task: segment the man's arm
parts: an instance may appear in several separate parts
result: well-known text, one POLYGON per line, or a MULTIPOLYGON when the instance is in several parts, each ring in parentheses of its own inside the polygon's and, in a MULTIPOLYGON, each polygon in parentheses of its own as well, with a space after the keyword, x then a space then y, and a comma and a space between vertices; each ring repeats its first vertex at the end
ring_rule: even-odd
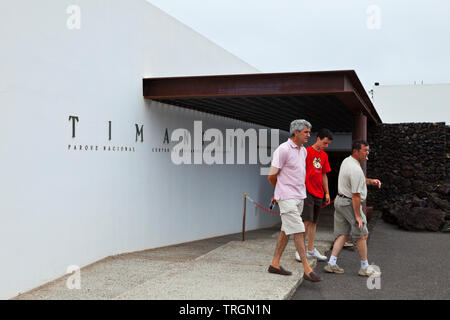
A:
POLYGON ((273 187, 275 187, 277 182, 277 175, 279 174, 280 170, 280 169, 273 166, 271 166, 270 171, 268 176, 268 180, 273 187))
POLYGON ((366 178, 366 184, 369 185, 378 186, 376 187, 381 188, 381 181, 377 179, 374 179, 366 178))
POLYGON ((323 187, 325 192, 326 200, 326 201, 327 206, 330 202, 330 198, 328 184, 328 180, 327 175, 326 173, 322 173, 322 177, 323 187))
POLYGON ((361 208, 361 194, 359 193, 352 193, 352 202, 355 215, 355 219, 358 224, 359 229, 362 230, 363 225, 361 217, 360 206, 361 208))

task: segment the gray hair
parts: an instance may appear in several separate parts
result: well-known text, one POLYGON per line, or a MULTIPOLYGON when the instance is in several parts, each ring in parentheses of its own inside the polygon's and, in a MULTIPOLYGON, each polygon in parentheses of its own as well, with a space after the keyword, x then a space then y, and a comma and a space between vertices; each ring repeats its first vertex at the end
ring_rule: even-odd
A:
POLYGON ((290 125, 290 135, 293 136, 294 136, 295 131, 302 131, 305 126, 309 129, 313 128, 312 127, 312 125, 307 121, 303 119, 298 119, 293 121, 292 121, 290 125))

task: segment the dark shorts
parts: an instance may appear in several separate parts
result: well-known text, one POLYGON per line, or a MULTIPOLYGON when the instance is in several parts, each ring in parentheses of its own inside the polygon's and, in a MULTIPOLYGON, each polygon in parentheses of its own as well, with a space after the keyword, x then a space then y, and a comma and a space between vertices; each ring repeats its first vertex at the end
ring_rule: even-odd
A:
POLYGON ((304 206, 302 216, 302 220, 305 221, 317 223, 322 205, 323 200, 324 199, 315 197, 308 192, 307 193, 307 197, 304 201, 304 206))

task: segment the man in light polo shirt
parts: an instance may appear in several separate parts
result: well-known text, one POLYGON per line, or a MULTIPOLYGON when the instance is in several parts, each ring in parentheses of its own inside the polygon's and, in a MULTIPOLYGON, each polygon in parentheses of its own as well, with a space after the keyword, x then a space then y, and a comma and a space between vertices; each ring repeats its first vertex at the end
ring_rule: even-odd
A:
POLYGON ((360 164, 368 159, 369 150, 369 146, 367 142, 363 140, 358 140, 353 142, 352 147, 352 155, 343 160, 341 165, 338 178, 338 195, 335 200, 334 231, 336 239, 333 245, 333 249, 328 264, 324 267, 325 272, 342 274, 345 271, 337 265, 337 258, 343 247, 345 242, 349 240, 350 236, 356 239, 357 247, 360 258, 360 266, 359 275, 364 276, 377 276, 382 275, 373 266, 369 266, 367 255, 367 240, 368 234, 367 225, 367 221, 362 209, 361 203, 366 199, 367 193, 367 185, 373 185, 380 188, 381 184, 380 180, 366 178, 360 164))
POLYGON ((305 227, 302 220, 301 215, 303 208, 303 201, 306 197, 305 176, 306 172, 305 163, 307 153, 303 145, 307 141, 311 131, 311 124, 305 120, 294 120, 290 126, 290 131, 291 137, 274 151, 271 168, 268 178, 271 185, 275 187, 274 198, 278 202, 282 224, 281 230, 272 262, 267 272, 285 275, 293 274, 280 266, 280 260, 283 252, 288 242, 290 235, 294 233, 294 241, 296 248, 302 259, 304 270, 304 279, 310 281, 316 282, 322 280, 320 276, 312 270, 306 257, 304 238, 305 227))

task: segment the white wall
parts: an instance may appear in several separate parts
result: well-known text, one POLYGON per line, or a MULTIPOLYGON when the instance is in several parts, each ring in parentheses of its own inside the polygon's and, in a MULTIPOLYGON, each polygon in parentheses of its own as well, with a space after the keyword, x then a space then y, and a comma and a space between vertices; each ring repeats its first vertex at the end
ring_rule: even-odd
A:
MULTIPOLYGON (((170 153, 154 152, 154 148, 167 147, 163 142, 165 129, 192 128, 194 120, 204 120, 204 127, 231 128, 260 128, 249 124, 144 100, 142 96, 142 81, 143 77, 238 73, 254 73, 258 71, 157 9, 143 0, 79 0, 75 2, 81 9, 81 30, 69 30, 65 24, 70 15, 65 11, 74 1, 53 0, 37 1, 0 1, 0 37, 2 41, 0 53, 0 178, 0 250, 2 257, 0 268, 0 298, 9 298, 64 275, 69 265, 84 266, 110 255, 162 246, 240 231, 242 220, 242 195, 245 191, 256 200, 266 204, 272 191, 264 176, 259 176, 259 165, 175 166, 170 160, 170 153), (144 125, 144 142, 135 142, 135 124, 144 125), (135 152, 103 151, 104 146, 134 148, 135 152), (99 150, 69 150, 69 145, 97 146, 99 150), (77 116, 76 137, 72 139, 72 125, 68 116, 77 116), (108 141, 108 121, 112 121, 112 140, 108 141)), ((246 228, 253 229, 272 225, 278 222, 278 217, 265 214, 255 215, 250 205, 246 228)))
POLYGON ((382 85, 373 87, 373 102, 384 124, 385 123, 427 122, 443 122, 450 123, 450 84, 419 84, 415 85, 382 85))

